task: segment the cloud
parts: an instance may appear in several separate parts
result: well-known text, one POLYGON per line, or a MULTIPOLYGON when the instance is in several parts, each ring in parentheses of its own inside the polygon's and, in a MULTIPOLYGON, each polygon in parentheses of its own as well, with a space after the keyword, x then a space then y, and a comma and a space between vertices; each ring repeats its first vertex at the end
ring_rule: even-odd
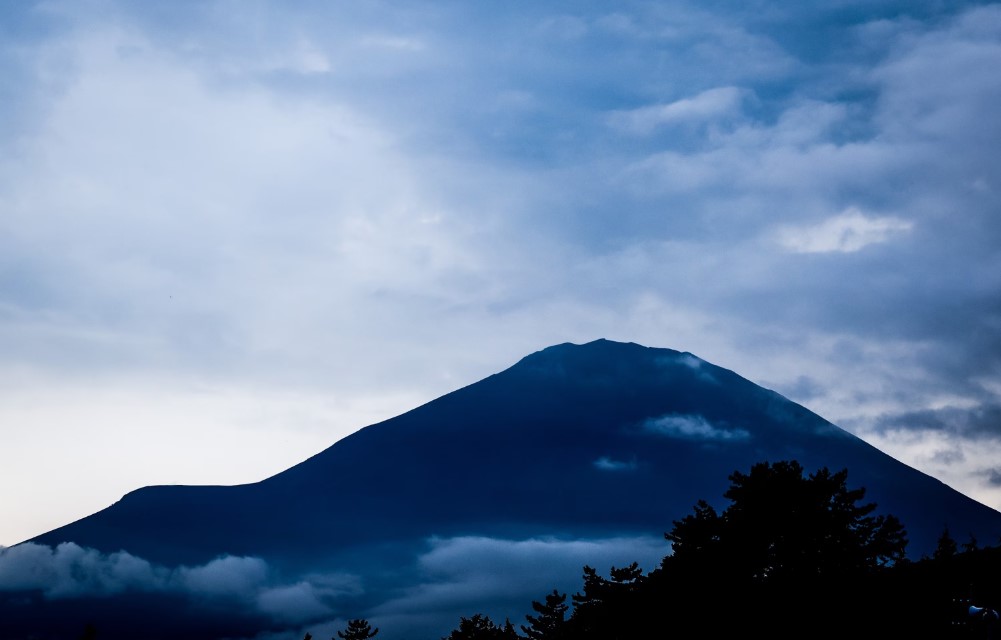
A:
POLYGON ((1001 468, 997 467, 985 471, 985 475, 987 476, 987 482, 992 486, 997 487, 1001 487, 1001 468))
POLYGON ((902 429, 913 431, 940 431, 956 436, 972 439, 987 439, 1001 441, 1001 404, 985 404, 967 407, 947 406, 936 408, 930 408, 896 414, 884 415, 875 422, 874 428, 883 431, 902 429))
POLYGON ((868 217, 856 208, 849 208, 840 214, 813 225, 796 227, 786 226, 777 231, 777 240, 784 248, 797 253, 850 253, 858 251, 870 245, 886 242, 898 234, 911 230, 914 223, 895 217, 868 217))
POLYGON ((357 595, 362 591, 357 576, 340 573, 312 574, 290 583, 276 580, 266 562, 260 558, 227 556, 214 559, 203 565, 168 567, 158 566, 123 551, 107 554, 66 541, 54 548, 34 543, 27 543, 0 549, 0 591, 37 591, 54 600, 84 597, 105 597, 131 592, 154 592, 183 595, 194 601, 223 602, 240 607, 243 611, 262 614, 280 623, 297 623, 331 616, 338 600, 357 595))
POLYGON ((427 44, 418 38, 409 36, 399 35, 370 35, 362 38, 361 43, 364 46, 410 53, 410 54, 420 52, 427 48, 427 44))
POLYGON ((714 384, 720 383, 705 365, 705 361, 689 353, 682 353, 672 358, 663 358, 658 360, 658 364, 667 367, 672 367, 680 364, 693 371, 700 380, 714 384))
POLYGON ((600 470, 613 472, 628 471, 637 470, 638 464, 635 459, 627 461, 616 460, 605 456, 603 456, 594 461, 594 466, 600 470))
POLYGON ((673 438, 692 440, 711 440, 715 441, 746 440, 750 438, 750 434, 746 429, 725 427, 712 424, 700 415, 671 414, 645 420, 641 427, 646 432, 673 438))
POLYGON ((279 621, 286 622, 298 622, 306 620, 317 620, 330 615, 331 609, 329 605, 322 600, 323 593, 312 584, 307 582, 301 582, 294 584, 271 588, 260 591, 256 599, 257 608, 262 612, 279 621))
POLYGON ((290 71, 295 73, 309 75, 330 73, 332 69, 331 61, 323 50, 315 43, 306 39, 301 39, 288 51, 283 53, 267 62, 265 67, 272 71, 290 71))
POLYGON ((205 565, 196 567, 179 567, 174 578, 183 590, 193 593, 209 596, 247 599, 260 590, 268 577, 268 568, 266 563, 259 558, 226 556, 211 561, 205 565))
POLYGON ((63 543, 54 548, 31 543, 0 549, 0 591, 41 590, 50 598, 66 598, 87 595, 109 596, 128 590, 161 590, 169 583, 170 577, 168 572, 124 551, 105 555, 95 550, 80 547, 74 543, 63 543))
POLYGON ((426 627, 428 614, 450 614, 457 625, 459 617, 481 612, 502 623, 506 617, 517 624, 531 608, 531 599, 540 600, 554 589, 570 594, 580 589, 584 565, 591 565, 604 575, 612 566, 622 567, 636 561, 645 572, 653 569, 669 551, 661 537, 638 537, 580 540, 552 538, 517 540, 470 536, 429 540, 430 549, 417 559, 422 575, 418 584, 406 588, 403 594, 372 609, 370 620, 376 620, 386 633, 419 634, 418 629, 426 629, 429 634, 447 635, 448 629, 426 627))
POLYGON ((648 134, 659 127, 679 123, 696 123, 714 120, 739 113, 744 91, 736 87, 718 87, 701 92, 694 96, 663 104, 647 106, 630 110, 614 112, 609 117, 609 122, 612 126, 633 134, 641 135, 648 134))
POLYGON ((700 370, 704 362, 698 358, 688 353, 684 353, 679 356, 677 360, 690 368, 696 370, 700 370))
MULTIPOLYGON (((428 549, 416 557, 416 575, 395 579, 386 599, 356 605, 348 616, 341 615, 314 619, 294 631, 270 632, 255 636, 255 640, 299 640, 308 632, 314 637, 332 637, 346 626, 347 617, 364 617, 388 637, 443 637, 458 624, 460 618, 482 613, 498 623, 508 619, 517 626, 531 610, 532 600, 541 600, 555 588, 569 595, 582 589, 583 566, 590 565, 606 576, 612 567, 624 567, 635 561, 645 573, 658 566, 670 549, 661 537, 629 537, 594 539, 570 539, 552 538, 508 539, 478 536, 428 539, 428 549)), ((266 609, 279 616, 281 611, 303 611, 300 618, 314 611, 312 595, 319 588, 313 580, 310 588, 295 584, 268 593, 266 609)))

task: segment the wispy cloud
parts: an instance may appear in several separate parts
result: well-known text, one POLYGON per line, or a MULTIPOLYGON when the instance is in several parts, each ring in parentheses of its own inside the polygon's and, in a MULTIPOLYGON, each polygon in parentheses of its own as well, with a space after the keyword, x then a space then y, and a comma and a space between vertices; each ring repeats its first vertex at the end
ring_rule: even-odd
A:
POLYGON ((609 117, 609 122, 613 126, 634 134, 647 134, 661 126, 679 123, 705 122, 739 113, 743 92, 737 87, 719 87, 704 91, 694 96, 663 104, 646 106, 630 110, 613 112, 609 117))
POLYGON ((618 460, 605 456, 603 456, 594 461, 594 466, 600 470, 606 471, 617 472, 632 471, 638 469, 638 464, 635 459, 627 460, 618 460))
POLYGON ((647 432, 672 438, 695 440, 718 440, 722 441, 737 440, 746 440, 750 438, 750 433, 744 429, 712 424, 701 415, 671 414, 649 419, 642 423, 642 429, 647 432))
POLYGON ((849 208, 843 212, 814 225, 795 227, 786 226, 777 231, 777 240, 784 248, 797 253, 850 253, 858 251, 870 245, 887 242, 897 235, 912 230, 913 222, 894 217, 868 217, 856 208, 849 208))

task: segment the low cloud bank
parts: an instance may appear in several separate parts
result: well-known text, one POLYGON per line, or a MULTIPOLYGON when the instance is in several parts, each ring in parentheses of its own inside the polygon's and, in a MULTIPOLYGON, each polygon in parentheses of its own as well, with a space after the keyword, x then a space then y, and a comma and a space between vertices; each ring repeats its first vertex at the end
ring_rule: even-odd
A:
POLYGON ((482 613, 499 622, 509 619, 516 625, 524 623, 526 614, 532 613, 531 601, 541 600, 554 589, 570 594, 582 589, 583 565, 592 566, 605 576, 612 566, 622 567, 636 561, 645 572, 654 569, 671 550, 662 537, 645 536, 579 540, 540 538, 514 540, 475 536, 431 539, 429 550, 417 559, 422 575, 421 581, 372 611, 372 618, 389 635, 407 636, 419 629, 429 637, 445 635, 458 624, 460 618, 482 613), (441 619, 449 620, 450 627, 441 628, 441 619))
POLYGON ((593 539, 532 538, 515 540, 476 536, 428 539, 426 549, 413 557, 413 564, 403 568, 389 591, 363 590, 358 575, 332 572, 283 577, 265 561, 257 557, 223 556, 199 566, 162 567, 124 551, 107 554, 69 542, 52 547, 30 543, 0 549, 0 592, 35 592, 52 602, 85 597, 108 597, 130 593, 159 593, 186 598, 224 615, 253 615, 272 620, 274 627, 247 635, 245 640, 299 640, 308 632, 314 637, 334 637, 350 618, 365 617, 387 637, 442 637, 458 624, 460 617, 483 613, 498 621, 511 620, 514 625, 523 624, 534 600, 541 600, 554 589, 570 594, 582 589, 583 566, 590 565, 606 576, 611 568, 637 562, 646 573, 656 567, 671 550, 660 535, 593 539))
POLYGON ((308 575, 290 583, 276 580, 271 569, 264 560, 254 557, 222 556, 202 565, 170 568, 156 565, 124 551, 107 554, 69 542, 53 547, 31 543, 0 549, 0 591, 35 591, 50 599, 111 596, 126 592, 156 592, 186 595, 196 601, 226 601, 247 611, 262 614, 280 622, 293 623, 333 616, 338 598, 359 594, 361 590, 360 579, 350 574, 308 575))

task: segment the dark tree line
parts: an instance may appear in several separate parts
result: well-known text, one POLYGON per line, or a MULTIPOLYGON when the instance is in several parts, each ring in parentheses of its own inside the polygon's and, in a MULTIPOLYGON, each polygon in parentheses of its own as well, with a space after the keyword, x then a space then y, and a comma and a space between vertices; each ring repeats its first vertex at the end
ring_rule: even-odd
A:
MULTIPOLYGON (((876 514, 876 504, 864 501, 865 489, 847 487, 847 470, 832 472, 825 468, 808 475, 797 461, 755 464, 748 473, 734 472, 724 497, 731 502, 721 513, 702 499, 664 535, 672 551, 648 574, 635 563, 625 567, 611 567, 607 577, 585 564, 580 591, 570 595, 554 590, 533 603, 519 634, 510 620, 501 625, 481 614, 460 618, 459 626, 441 640, 608 640, 675 635, 682 629, 696 629, 701 636, 722 637, 733 634, 762 634, 773 639, 899 636, 949 638, 997 638, 997 607, 1001 602, 1001 548, 979 546, 974 538, 960 548, 945 528, 933 557, 910 562, 905 555, 907 540, 905 527, 895 516, 876 514)), ((344 640, 365 640, 375 635, 364 621, 352 621, 356 635, 338 635, 344 640)))

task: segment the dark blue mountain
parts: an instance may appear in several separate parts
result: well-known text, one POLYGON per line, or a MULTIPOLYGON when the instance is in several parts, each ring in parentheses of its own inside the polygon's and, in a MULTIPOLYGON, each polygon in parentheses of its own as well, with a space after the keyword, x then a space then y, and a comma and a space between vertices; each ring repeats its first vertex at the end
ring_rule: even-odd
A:
MULTIPOLYGON (((356 611, 336 611, 343 619, 376 610, 390 591, 421 579, 413 562, 430 538, 480 537, 513 540, 548 538, 577 540, 662 535, 701 498, 722 508, 729 475, 763 461, 798 460, 807 471, 848 469, 849 487, 863 487, 879 513, 895 514, 908 529, 908 555, 915 558, 930 554, 945 526, 962 541, 968 534, 989 545, 1001 538, 1001 514, 893 458, 796 403, 691 354, 599 339, 583 345, 562 344, 531 354, 508 369, 386 421, 363 428, 302 463, 258 483, 236 486, 155 486, 138 489, 102 511, 28 541, 53 546, 69 541, 107 554, 122 550, 164 567, 202 565, 222 556, 256 556, 286 577, 329 568, 365 577, 365 593, 351 601, 356 611)), ((428 622, 431 640, 447 633, 457 619, 428 622)), ((526 606, 543 593, 525 594, 526 606)), ((9 603, 0 613, 11 616, 9 603)))

